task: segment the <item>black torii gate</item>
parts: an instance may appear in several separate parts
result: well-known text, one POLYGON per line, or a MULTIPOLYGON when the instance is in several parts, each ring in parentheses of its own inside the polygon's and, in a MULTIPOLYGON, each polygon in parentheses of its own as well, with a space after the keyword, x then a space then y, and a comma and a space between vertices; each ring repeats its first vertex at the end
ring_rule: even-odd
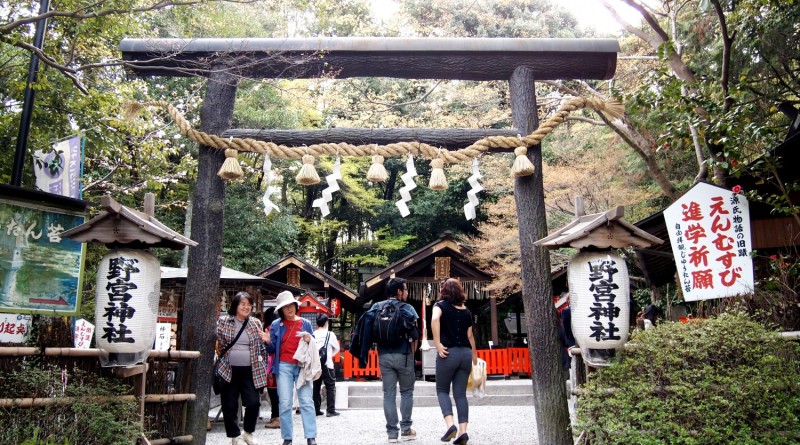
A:
MULTIPOLYGON (((260 39, 124 39, 119 46, 131 72, 140 76, 203 76, 209 79, 201 111, 201 132, 237 136, 295 145, 321 142, 372 143, 410 141, 442 145, 451 150, 464 147, 478 139, 493 135, 527 135, 538 127, 535 80, 579 79, 610 79, 615 73, 618 43, 611 39, 418 38, 352 38, 260 39), (514 130, 424 129, 345 129, 309 131, 229 130, 239 78, 312 78, 326 75, 337 77, 388 77, 414 79, 508 80, 514 130)), ((529 147, 527 155, 536 169, 534 175, 515 178, 515 194, 519 223, 523 292, 527 328, 531 339, 529 347, 532 364, 534 399, 539 444, 571 445, 565 387, 561 373, 555 316, 551 298, 550 265, 547 250, 532 244, 547 235, 540 146, 529 147)), ((181 349, 212 350, 216 318, 215 301, 221 267, 224 183, 216 174, 225 159, 222 151, 201 145, 192 221, 192 237, 200 244, 191 251, 186 292, 187 298, 183 314, 181 349)), ((205 443, 208 391, 213 357, 204 353, 197 362, 190 389, 198 398, 188 409, 186 430, 200 443, 205 443)))

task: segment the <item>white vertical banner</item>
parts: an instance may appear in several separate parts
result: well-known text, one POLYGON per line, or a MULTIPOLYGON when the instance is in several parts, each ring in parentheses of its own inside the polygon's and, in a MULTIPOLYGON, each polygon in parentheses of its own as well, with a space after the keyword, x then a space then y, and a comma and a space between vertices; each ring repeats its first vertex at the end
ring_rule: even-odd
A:
POLYGON ((81 148, 81 136, 75 136, 55 143, 50 151, 35 150, 33 157, 34 163, 35 185, 37 189, 47 192, 77 199, 81 199, 81 191, 80 182, 82 157, 81 148))
POLYGON ((663 212, 685 300, 690 301, 704 300, 752 293, 754 288, 751 235, 751 227, 748 201, 744 196, 710 184, 701 183, 696 185, 663 212))
POLYGON ((84 319, 78 319, 75 323, 73 338, 74 342, 74 348, 81 349, 90 349, 91 341, 94 333, 95 325, 84 319))
POLYGON ((171 344, 171 336, 172 332, 170 323, 157 323, 155 345, 154 349, 160 351, 166 351, 170 348, 171 344))

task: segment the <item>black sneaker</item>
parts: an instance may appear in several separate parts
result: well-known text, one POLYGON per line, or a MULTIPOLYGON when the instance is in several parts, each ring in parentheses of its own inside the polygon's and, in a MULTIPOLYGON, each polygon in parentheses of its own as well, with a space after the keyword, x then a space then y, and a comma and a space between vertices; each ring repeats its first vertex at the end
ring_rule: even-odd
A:
POLYGON ((325 414, 323 411, 316 411, 316 416, 321 416, 325 414))
POLYGON ((326 417, 340 416, 339 415, 341 414, 338 412, 334 411, 332 412, 328 412, 326 413, 326 417))

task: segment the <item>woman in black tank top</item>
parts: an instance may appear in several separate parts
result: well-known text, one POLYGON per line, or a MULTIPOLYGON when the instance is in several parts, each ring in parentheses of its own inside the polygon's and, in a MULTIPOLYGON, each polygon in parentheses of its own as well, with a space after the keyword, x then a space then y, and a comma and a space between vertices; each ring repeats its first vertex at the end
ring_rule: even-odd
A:
POLYGON ((466 393, 467 383, 472 367, 477 361, 477 354, 472 329, 472 313, 465 307, 466 295, 458 279, 451 278, 443 282, 440 291, 440 300, 433 306, 431 325, 434 343, 437 351, 436 366, 436 393, 442 413, 448 429, 440 440, 451 441, 458 432, 458 437, 453 443, 457 445, 467 445, 469 438, 467 432, 469 408, 466 393), (458 428, 454 425, 452 404, 450 400, 450 390, 451 386, 458 416, 458 428))

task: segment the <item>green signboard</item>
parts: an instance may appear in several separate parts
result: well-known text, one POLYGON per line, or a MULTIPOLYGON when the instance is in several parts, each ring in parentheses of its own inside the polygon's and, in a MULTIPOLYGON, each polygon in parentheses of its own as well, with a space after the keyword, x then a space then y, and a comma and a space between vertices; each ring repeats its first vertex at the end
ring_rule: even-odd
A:
POLYGON ((79 309, 85 244, 61 237, 61 233, 84 223, 85 218, 83 213, 43 204, 37 204, 0 197, 0 313, 34 313, 66 315, 75 315, 79 309))

